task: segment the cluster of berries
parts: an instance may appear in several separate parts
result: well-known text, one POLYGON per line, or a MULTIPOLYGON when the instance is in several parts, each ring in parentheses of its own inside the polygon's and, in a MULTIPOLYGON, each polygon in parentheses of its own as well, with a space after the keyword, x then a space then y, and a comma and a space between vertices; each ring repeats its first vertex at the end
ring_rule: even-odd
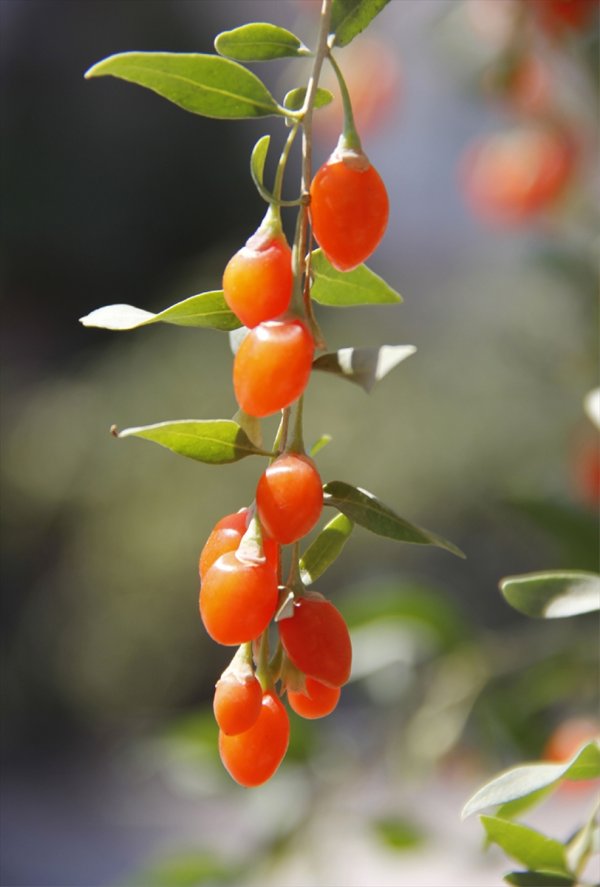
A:
MULTIPOLYGON (((200 613, 208 634, 220 644, 240 647, 215 687, 214 712, 219 728, 220 759, 234 780, 246 787, 261 785, 274 774, 286 753, 290 730, 288 714, 275 689, 278 680, 291 708, 305 718, 319 718, 334 710, 350 673, 352 653, 349 632, 341 613, 319 593, 306 591, 300 582, 281 585, 280 546, 294 544, 314 528, 323 509, 323 486, 316 465, 296 444, 277 455, 259 478, 254 505, 222 518, 213 529, 200 555, 200 613), (276 623, 279 641, 275 655, 268 660, 268 635, 272 620, 276 623)), ((234 358, 233 381, 237 401, 244 413, 260 418, 285 409, 300 398, 309 379, 315 348, 313 336, 305 320, 290 309, 294 284, 291 250, 284 236, 277 211, 270 207, 261 226, 227 264, 222 282, 226 302, 248 330, 234 358)), ((363 153, 338 148, 317 173, 311 187, 310 217, 313 233, 330 262, 344 272, 359 265, 377 246, 387 225, 388 199, 382 180, 363 153)))

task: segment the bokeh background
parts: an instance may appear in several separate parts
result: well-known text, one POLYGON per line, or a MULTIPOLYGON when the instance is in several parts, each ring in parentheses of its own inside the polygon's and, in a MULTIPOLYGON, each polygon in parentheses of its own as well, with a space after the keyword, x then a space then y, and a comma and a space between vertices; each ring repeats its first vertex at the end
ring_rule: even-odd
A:
MULTIPOLYGON (((251 147, 267 131, 278 145, 284 136, 279 121, 225 122, 190 116, 147 91, 109 78, 85 82, 83 72, 106 55, 131 49, 210 52, 215 34, 248 21, 271 20, 314 42, 319 4, 308 0, 42 0, 1 0, 2 227, 2 534, 3 556, 2 885, 137 885, 164 887, 219 883, 295 885, 490 885, 499 883, 504 860, 482 849, 478 823, 459 823, 459 808, 479 782, 503 766, 542 755, 549 736, 566 719, 593 715, 597 704, 594 626, 585 617, 535 624, 509 610, 497 588, 503 575, 556 567, 597 568, 598 445, 582 399, 596 383, 597 347, 597 25, 594 7, 577 24, 554 24, 528 4, 527 18, 511 31, 511 0, 393 0, 363 36, 338 55, 350 83, 365 148, 389 187, 390 229, 369 265, 405 296, 403 306, 318 311, 329 346, 415 344, 419 351, 369 394, 324 373, 310 383, 305 411, 308 444, 328 432, 333 440, 317 457, 321 475, 369 488, 407 519, 449 537, 468 554, 464 562, 439 549, 395 544, 358 530, 319 586, 346 615, 353 630, 356 669, 338 710, 325 723, 294 722, 292 748, 275 780, 250 793, 232 783, 219 764, 210 705, 213 685, 229 656, 207 638, 197 615, 197 555, 215 520, 251 501, 261 463, 251 459, 218 469, 182 459, 140 440, 114 441, 108 429, 178 418, 227 418, 235 412, 225 334, 165 326, 117 334, 82 328, 77 319, 103 304, 128 303, 154 311, 220 284, 223 265, 257 226, 265 210, 247 169, 251 147), (535 207, 508 215, 469 196, 469 153, 477 140, 534 125, 565 133, 570 152, 566 180, 535 207), (542 86, 519 92, 505 67, 521 37, 542 62, 542 86)), ((277 97, 306 80, 307 67, 296 61, 255 67, 277 97)), ((577 794, 541 811, 559 838, 568 834, 583 798, 577 794)), ((323 161, 335 145, 340 119, 323 109, 316 129, 315 161, 323 161)))

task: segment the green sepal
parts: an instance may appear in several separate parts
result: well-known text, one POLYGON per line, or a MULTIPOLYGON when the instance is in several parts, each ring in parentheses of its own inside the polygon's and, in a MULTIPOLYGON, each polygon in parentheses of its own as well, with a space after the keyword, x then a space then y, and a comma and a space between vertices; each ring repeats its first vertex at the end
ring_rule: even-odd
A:
POLYGON ((342 378, 355 383, 369 393, 377 381, 381 380, 402 361, 416 352, 415 346, 409 345, 386 345, 375 348, 343 348, 333 352, 322 354, 313 361, 313 368, 334 374, 342 378))
POLYGON ((112 432, 117 438, 138 437, 152 441, 176 453, 198 461, 210 464, 225 464, 234 462, 251 455, 271 456, 271 453, 255 446, 238 423, 233 420, 177 420, 144 426, 128 428, 121 431, 112 428, 112 432))
POLYGON ((128 52, 110 56, 95 65, 85 73, 86 79, 108 75, 116 77, 150 89, 180 107, 195 114, 218 119, 244 119, 286 114, 258 77, 241 65, 219 56, 207 54, 181 53, 128 52))
POLYGON ((339 556, 350 536, 354 525, 344 514, 339 514, 326 524, 317 537, 301 557, 299 563, 301 579, 305 585, 309 585, 316 581, 339 556))
POLYGON ((526 615, 537 618, 564 618, 590 612, 600 609, 600 575, 582 571, 570 571, 553 570, 506 577, 500 581, 499 586, 504 597, 513 608, 526 615))
POLYGON ((231 331, 241 327, 241 323, 227 305, 222 291, 212 291, 192 296, 158 313, 154 313, 126 304, 119 304, 104 306, 79 319, 83 326, 118 331, 125 331, 160 322, 183 326, 210 328, 223 331, 231 331))
POLYGON ((214 44, 216 51, 222 56, 242 62, 255 61, 262 61, 288 57, 302 57, 310 55, 310 52, 295 35, 285 28, 268 23, 250 23, 221 33, 215 38, 214 44))
POLYGON ((363 305, 396 304, 403 301, 401 296, 380 277, 363 264, 351 271, 345 272, 338 271, 329 263, 321 249, 316 249, 311 256, 311 273, 312 277, 311 298, 320 304, 333 307, 347 307, 363 305))
POLYGON ((434 533, 411 524, 399 516, 371 493, 361 488, 357 488, 340 481, 333 481, 324 485, 324 504, 335 507, 355 523, 376 534, 402 542, 438 546, 464 559, 464 554, 457 546, 434 533))
MULTIPOLYGON (((291 89, 285 96, 282 104, 287 110, 294 111, 300 111, 304 105, 307 89, 306 87, 291 89)), ((315 94, 313 107, 316 109, 327 106, 333 101, 334 95, 328 90, 324 88, 318 87, 315 94)))

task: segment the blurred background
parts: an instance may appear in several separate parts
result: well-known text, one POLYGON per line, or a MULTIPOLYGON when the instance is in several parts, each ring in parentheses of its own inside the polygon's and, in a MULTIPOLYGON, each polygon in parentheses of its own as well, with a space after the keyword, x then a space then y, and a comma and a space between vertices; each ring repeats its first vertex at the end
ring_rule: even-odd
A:
MULTIPOLYGON (((147 91, 110 78, 84 82, 84 70, 107 55, 126 50, 211 51, 215 34, 249 21, 274 21, 314 45, 320 4, 311 0, 112 0, 1 0, 2 228, 2 540, 3 554, 2 885, 135 885, 165 887, 229 883, 244 885, 490 885, 499 883, 505 861, 482 848, 478 822, 459 823, 459 809, 476 786, 499 768, 547 754, 548 740, 562 723, 593 717, 597 706, 596 631, 587 617, 536 623, 509 610, 497 588, 501 576, 554 567, 597 569, 598 449, 594 428, 583 408, 584 395, 597 384, 597 3, 530 0, 393 0, 363 36, 340 52, 365 149, 387 184, 391 202, 390 229, 369 265, 405 296, 403 306, 317 311, 330 347, 413 343, 419 351, 369 394, 324 373, 311 381, 305 410, 308 445, 327 432, 333 440, 316 459, 324 480, 341 479, 373 491, 405 518, 448 537, 467 553, 464 562, 439 549, 402 545, 356 530, 340 559, 319 582, 352 626, 356 667, 337 711, 324 722, 293 721, 291 751, 273 782, 249 793, 233 783, 219 764, 211 705, 213 686, 230 655, 207 638, 197 614, 197 555, 216 520, 250 502, 262 463, 251 459, 227 467, 205 467, 138 440, 114 441, 108 429, 179 418, 229 418, 235 411, 227 337, 217 332, 159 326, 120 334, 82 328, 77 319, 103 304, 126 303, 154 311, 219 285, 224 264, 256 228, 265 209, 249 178, 249 151, 266 131, 278 146, 286 136, 278 120, 226 122, 193 117, 147 91)), ((255 66, 278 100, 308 77, 303 61, 255 66)), ((564 839, 586 798, 579 793, 549 803, 540 813, 564 839)), ((317 112, 315 163, 324 161, 338 140, 339 108, 317 112)), ((294 157, 285 187, 295 195, 294 157)))

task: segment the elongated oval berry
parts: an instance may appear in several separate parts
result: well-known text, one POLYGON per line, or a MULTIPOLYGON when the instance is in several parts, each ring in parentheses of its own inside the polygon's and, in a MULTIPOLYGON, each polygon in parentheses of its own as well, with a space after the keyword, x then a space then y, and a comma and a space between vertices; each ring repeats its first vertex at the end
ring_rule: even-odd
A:
POLYGON ((351 642, 347 626, 341 614, 334 605, 318 594, 298 598, 294 603, 292 616, 278 621, 281 641, 287 655, 294 665, 302 672, 328 686, 339 687, 346 683, 350 675, 352 655, 351 642))
POLYGON ((278 598, 278 582, 276 570, 269 561, 259 564, 241 561, 232 551, 220 556, 206 573, 202 582, 199 601, 201 617, 208 633, 215 641, 224 645, 237 645, 255 639, 268 625, 275 612, 278 598))
POLYGON ((219 751, 222 762, 233 779, 241 785, 247 787, 256 787, 269 780, 274 774, 283 760, 288 747, 290 728, 288 715, 280 700, 273 692, 269 691, 263 695, 260 714, 256 722, 245 732, 232 736, 227 736, 221 731, 219 735, 219 751))
POLYGON ((293 278, 291 263, 291 250, 282 233, 274 236, 267 226, 262 226, 228 262, 223 275, 223 286, 224 298, 231 309, 246 327, 252 328, 264 321, 271 320, 282 314, 288 309, 292 294, 293 278))
POLYGON ((289 706, 299 715, 307 719, 315 719, 323 717, 331 713, 337 706, 341 693, 340 688, 328 686, 310 677, 307 676, 305 692, 299 692, 288 690, 287 695, 289 706))
POLYGON ((308 456, 292 453, 285 453, 280 456, 265 470, 258 483, 256 494, 257 509, 261 523, 269 535, 282 544, 289 544, 301 538, 309 532, 320 517, 323 505, 323 495, 321 478, 312 460, 308 456))
MULTIPOLYGON (((202 580, 207 571, 220 556, 228 552, 237 550, 246 531, 250 516, 248 508, 226 516, 217 522, 206 542, 202 550, 199 561, 199 575, 202 580)), ((263 549, 266 558, 276 570, 278 566, 278 544, 272 539, 263 533, 263 549)))
POLYGON ((249 729, 256 721, 260 714, 263 695, 261 686, 255 675, 237 676, 226 672, 216 684, 213 702, 213 709, 216 721, 223 733, 230 735, 236 735, 249 729))
POLYGON ((361 264, 372 254, 379 244, 386 230, 389 213, 389 202, 385 186, 380 176, 364 154, 338 146, 334 152, 316 173, 310 188, 311 201, 309 211, 314 236, 330 263, 339 271, 349 271, 361 264))
POLYGON ((314 341, 311 334, 303 322, 298 319, 263 322, 251 331, 242 342, 234 358, 233 378, 234 390, 238 404, 249 415, 259 417, 270 415, 290 405, 302 394, 309 380, 314 352, 314 341))

